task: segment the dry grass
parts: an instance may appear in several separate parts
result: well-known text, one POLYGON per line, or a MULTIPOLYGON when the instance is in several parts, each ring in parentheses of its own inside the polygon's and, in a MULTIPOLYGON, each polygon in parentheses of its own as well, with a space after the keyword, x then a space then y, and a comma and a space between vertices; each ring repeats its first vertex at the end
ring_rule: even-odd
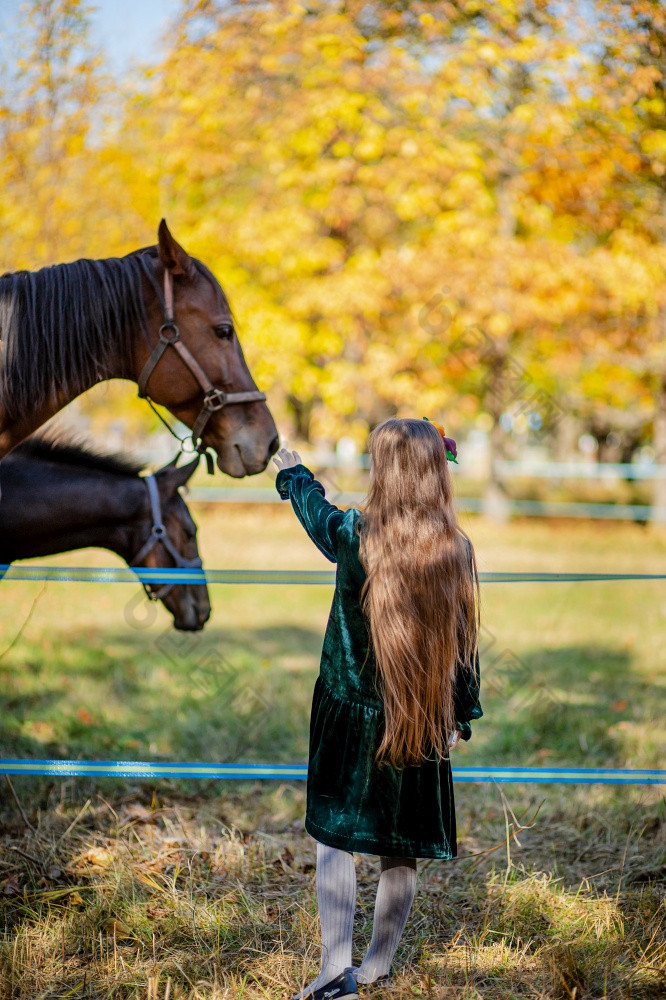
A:
MULTIPOLYGON (((286 784, 270 790, 248 783, 219 798, 172 796, 166 786, 134 788, 110 798, 94 792, 82 804, 74 781, 52 790, 44 806, 28 815, 36 831, 26 829, 17 811, 4 814, 0 877, 5 933, 0 952, 0 1000, 31 1000, 66 997, 210 1000, 290 996, 317 971, 318 927, 314 878, 314 844, 302 830, 303 788, 286 784)), ((657 998, 666 993, 666 912, 663 899, 666 817, 662 802, 624 790, 641 818, 640 827, 616 814, 614 826, 580 794, 571 795, 567 813, 554 792, 534 820, 536 799, 523 791, 504 804, 493 790, 473 791, 468 786, 459 792, 460 856, 455 862, 420 862, 418 895, 396 962, 394 995, 462 998, 657 998), (502 842, 505 804, 534 822, 508 846, 502 842)), ((370 935, 377 859, 357 855, 359 895, 356 930, 356 958, 370 935)))

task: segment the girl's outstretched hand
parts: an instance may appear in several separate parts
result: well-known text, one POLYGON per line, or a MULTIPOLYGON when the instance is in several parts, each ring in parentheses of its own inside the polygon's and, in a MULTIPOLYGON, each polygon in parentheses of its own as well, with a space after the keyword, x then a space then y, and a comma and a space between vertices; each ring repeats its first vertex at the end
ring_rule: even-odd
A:
POLYGON ((279 470, 290 468, 302 463, 300 455, 295 451, 292 452, 285 448, 281 448, 274 457, 273 461, 279 470))

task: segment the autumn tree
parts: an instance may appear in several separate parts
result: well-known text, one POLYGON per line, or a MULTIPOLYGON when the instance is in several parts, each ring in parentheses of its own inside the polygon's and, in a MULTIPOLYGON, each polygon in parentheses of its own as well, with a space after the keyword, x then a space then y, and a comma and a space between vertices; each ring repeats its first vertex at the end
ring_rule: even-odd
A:
MULTIPOLYGON (((617 229, 624 236, 625 258, 631 254, 633 266, 624 276, 634 300, 636 337, 621 343, 620 361, 637 373, 642 391, 650 396, 654 446, 657 461, 664 465, 666 461, 666 11, 660 0, 615 0, 599 9, 600 22, 605 26, 603 56, 599 63, 600 79, 609 95, 603 126, 617 149, 624 153, 624 168, 618 184, 621 217, 617 221, 617 229)), ((662 510, 661 519, 666 519, 666 479, 655 482, 654 504, 662 510)))
MULTIPOLYGON (((602 432, 605 425, 638 434, 654 406, 653 371, 663 276, 659 215, 660 101, 653 67, 659 4, 550 4, 542 0, 505 0, 501 3, 356 0, 183 2, 164 60, 127 85, 111 118, 102 114, 99 65, 89 47, 87 9, 72 0, 31 4, 25 57, 12 95, 4 95, 2 173, 8 195, 0 211, 6 267, 82 255, 107 256, 152 241, 156 218, 165 214, 187 246, 214 269, 232 298, 249 363, 283 422, 302 437, 333 438, 345 432, 363 443, 369 426, 394 413, 439 416, 454 435, 478 419, 490 428, 492 457, 511 456, 515 439, 506 422, 538 436, 560 429, 567 414, 602 432), (646 28, 644 8, 652 10, 654 27, 646 28)), ((506 496, 492 467, 488 502, 501 509, 506 496)))
POLYGON ((0 143, 3 196, 0 218, 3 233, 2 256, 5 269, 52 263, 66 256, 82 256, 90 242, 91 208, 100 199, 91 182, 90 138, 100 123, 98 111, 102 95, 101 61, 90 41, 90 9, 79 0, 30 0, 18 42, 21 52, 13 78, 6 80, 2 99, 0 143))
MULTIPOLYGON (((514 302, 497 287, 506 281, 507 246, 513 242, 516 263, 523 248, 511 215, 512 130, 525 121, 525 101, 507 92, 557 38, 553 29, 539 41, 520 39, 518 29, 525 4, 509 4, 504 20, 478 14, 483 5, 294 3, 190 4, 177 43, 160 70, 141 142, 159 152, 164 194, 176 217, 235 287, 240 316, 248 321, 254 361, 267 383, 283 393, 301 434, 366 433, 367 426, 395 412, 453 412, 454 429, 490 403, 473 378, 461 396, 458 369, 448 350, 458 331, 424 321, 424 306, 442 292, 455 300, 458 321, 482 322, 501 352, 514 302)), ((543 85, 531 95, 534 106, 545 97, 543 85)))

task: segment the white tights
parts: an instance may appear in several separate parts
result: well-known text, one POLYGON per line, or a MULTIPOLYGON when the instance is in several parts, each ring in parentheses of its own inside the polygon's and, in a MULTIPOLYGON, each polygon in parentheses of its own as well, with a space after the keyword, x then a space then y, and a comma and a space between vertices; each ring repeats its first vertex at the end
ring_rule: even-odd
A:
MULTIPOLYGON (((317 842, 317 860, 316 877, 322 941, 322 961, 320 974, 295 1000, 326 984, 352 965, 352 936, 356 897, 356 875, 353 854, 317 842)), ((382 858, 380 875, 374 911, 372 937, 369 947, 361 965, 355 972, 358 983, 370 983, 388 973, 411 909, 416 887, 416 860, 412 858, 382 858)))

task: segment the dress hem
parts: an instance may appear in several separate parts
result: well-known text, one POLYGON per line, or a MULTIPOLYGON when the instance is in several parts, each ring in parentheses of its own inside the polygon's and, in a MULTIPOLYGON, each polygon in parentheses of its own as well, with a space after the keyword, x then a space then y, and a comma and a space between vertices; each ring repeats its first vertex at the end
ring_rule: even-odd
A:
POLYGON ((453 860, 457 855, 450 850, 446 853, 438 852, 404 844, 398 849, 387 850, 386 843, 381 844, 376 840, 371 838, 338 836, 312 822, 306 818, 305 823, 305 829, 314 839, 326 845, 353 853, 366 854, 383 857, 403 857, 442 860, 453 860))

